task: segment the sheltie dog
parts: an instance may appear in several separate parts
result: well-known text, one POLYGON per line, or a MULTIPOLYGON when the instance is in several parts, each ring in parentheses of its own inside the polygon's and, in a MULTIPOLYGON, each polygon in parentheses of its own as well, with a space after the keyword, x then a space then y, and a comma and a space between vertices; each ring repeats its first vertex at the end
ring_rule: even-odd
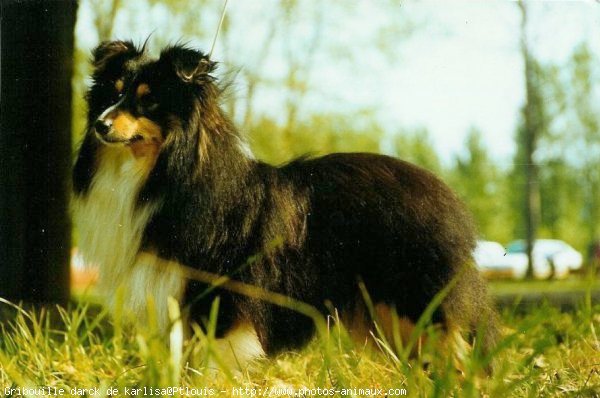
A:
POLYGON ((389 333, 392 317, 409 331, 435 296, 456 279, 430 320, 448 330, 474 331, 480 322, 486 322, 483 345, 489 347, 495 340, 497 325, 482 281, 472 263, 475 235, 471 217, 452 191, 433 174, 414 165, 387 156, 363 153, 337 153, 315 158, 303 157, 277 167, 253 158, 242 135, 219 106, 222 91, 213 73, 217 65, 201 52, 179 44, 163 50, 158 59, 149 59, 143 50, 126 41, 104 42, 93 51, 93 82, 87 96, 89 107, 86 132, 73 170, 74 212, 80 249, 86 261, 100 267, 100 285, 109 306, 116 311, 118 306, 141 321, 146 318, 148 297, 154 300, 159 326, 168 331, 167 297, 174 297, 185 310, 186 323, 204 326, 214 299, 220 297, 216 335, 240 362, 304 345, 316 331, 312 320, 299 312, 186 277, 178 268, 183 266, 223 276, 304 302, 326 314, 334 307, 352 333, 360 334, 373 328, 359 284, 366 288, 376 315, 389 333))

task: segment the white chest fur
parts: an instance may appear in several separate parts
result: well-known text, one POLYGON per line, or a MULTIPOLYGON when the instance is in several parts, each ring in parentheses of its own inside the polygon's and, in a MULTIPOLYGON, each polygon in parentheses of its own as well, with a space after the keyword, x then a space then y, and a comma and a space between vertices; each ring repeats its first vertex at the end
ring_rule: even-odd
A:
POLYGON ((159 324, 163 329, 168 323, 166 308, 168 296, 180 300, 185 284, 177 269, 176 264, 163 260, 150 253, 140 253, 141 240, 144 229, 159 204, 150 204, 143 207, 136 206, 137 195, 148 174, 148 166, 132 156, 127 149, 107 148, 101 155, 97 171, 85 196, 76 196, 73 201, 73 213, 78 235, 78 245, 86 263, 98 266, 100 271, 100 288, 113 312, 129 313, 137 319, 146 319, 148 298, 153 301, 156 308, 159 324))

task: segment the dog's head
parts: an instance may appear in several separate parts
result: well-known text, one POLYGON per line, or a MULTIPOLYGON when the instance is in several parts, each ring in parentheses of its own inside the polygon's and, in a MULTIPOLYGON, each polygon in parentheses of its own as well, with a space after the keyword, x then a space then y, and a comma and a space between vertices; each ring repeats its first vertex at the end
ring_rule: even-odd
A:
POLYGON ((110 146, 129 147, 135 156, 143 156, 148 153, 156 153, 171 131, 169 127, 176 121, 188 120, 195 104, 206 99, 215 89, 212 74, 216 66, 204 53, 182 46, 172 46, 162 51, 158 59, 152 60, 147 58, 143 49, 138 48, 130 42, 119 41, 101 43, 93 52, 93 83, 87 97, 89 105, 88 122, 91 134, 95 135, 100 142, 110 146))

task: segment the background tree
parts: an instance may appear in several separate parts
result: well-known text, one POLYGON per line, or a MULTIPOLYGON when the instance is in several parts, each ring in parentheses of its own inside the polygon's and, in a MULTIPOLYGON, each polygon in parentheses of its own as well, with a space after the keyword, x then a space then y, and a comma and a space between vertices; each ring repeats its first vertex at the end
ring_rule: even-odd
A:
POLYGON ((445 171, 434 148, 429 132, 424 128, 417 128, 415 129, 407 129, 398 131, 395 135, 393 142, 392 155, 404 160, 414 163, 437 174, 441 174, 445 171))
POLYGON ((481 132, 475 128, 471 128, 466 141, 465 153, 455 157, 454 163, 449 171, 448 179, 472 212, 478 227, 480 235, 484 239, 502 242, 509 242, 513 237, 513 231, 515 219, 508 205, 507 199, 509 192, 507 185, 506 173, 495 165, 482 141, 481 132))
POLYGON ((367 126, 360 126, 344 115, 335 114, 315 115, 306 121, 300 121, 291 126, 281 125, 271 119, 264 117, 253 124, 249 133, 251 146, 254 153, 258 158, 277 164, 283 163, 295 157, 305 155, 321 155, 333 152, 380 152, 380 142, 383 135, 383 129, 372 120, 367 126), (283 144, 291 142, 295 145, 289 146, 283 144), (285 128, 286 134, 281 133, 285 128))
POLYGON ((543 98, 540 93, 538 77, 540 68, 533 56, 528 39, 528 10, 524 1, 520 0, 517 4, 521 13, 521 20, 520 47, 524 65, 526 99, 522 111, 523 122, 518 131, 517 142, 518 149, 516 163, 523 168, 524 177, 523 216, 525 226, 526 250, 528 260, 527 277, 533 277, 533 259, 532 252, 539 221, 540 206, 539 191, 537 180, 537 168, 534 157, 538 139, 544 127, 544 119, 543 98))
POLYGON ((600 238, 599 234, 600 222, 600 122, 598 118, 600 114, 600 109, 597 105, 599 92, 597 88, 599 80, 594 66, 599 60, 593 56, 587 44, 581 44, 574 52, 571 62, 573 66, 571 81, 571 88, 572 101, 571 108, 575 113, 575 129, 578 139, 572 147, 574 151, 573 157, 576 169, 580 172, 577 179, 582 189, 583 199, 583 207, 582 216, 586 222, 585 236, 588 243, 600 238))

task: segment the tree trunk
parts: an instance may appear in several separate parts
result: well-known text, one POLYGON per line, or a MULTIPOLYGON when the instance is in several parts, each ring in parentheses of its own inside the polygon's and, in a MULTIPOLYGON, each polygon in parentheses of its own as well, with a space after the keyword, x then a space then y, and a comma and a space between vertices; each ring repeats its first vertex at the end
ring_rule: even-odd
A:
POLYGON ((0 63, 1 75, 0 130, 0 296, 12 300, 33 303, 67 303, 69 291, 70 224, 68 214, 68 192, 71 161, 71 85, 73 54, 73 33, 77 5, 74 0, 56 1, 4 1, 0 4, 1 20, 1 50, 0 63))
POLYGON ((525 197, 524 210, 526 233, 526 251, 528 259, 528 266, 526 276, 531 279, 534 275, 533 268, 534 255, 533 257, 533 248, 535 240, 539 216, 539 203, 540 201, 537 180, 537 168, 533 157, 536 147, 539 125, 535 122, 537 115, 534 114, 540 110, 535 107, 537 97, 534 99, 536 87, 535 86, 532 55, 531 54, 527 37, 527 8, 522 0, 518 4, 521 14, 521 50, 524 62, 526 91, 526 102, 524 108, 524 147, 525 151, 524 162, 526 182, 525 187, 525 197))

